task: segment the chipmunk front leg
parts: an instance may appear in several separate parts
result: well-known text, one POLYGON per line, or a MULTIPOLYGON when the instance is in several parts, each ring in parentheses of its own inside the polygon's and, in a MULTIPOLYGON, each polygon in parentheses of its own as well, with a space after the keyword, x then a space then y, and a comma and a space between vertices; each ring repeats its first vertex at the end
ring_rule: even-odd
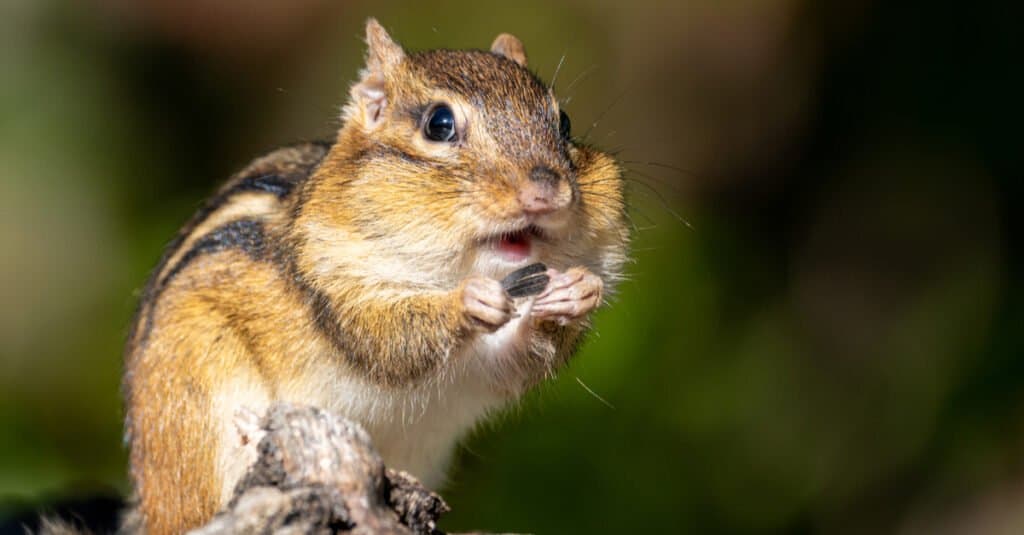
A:
POLYGON ((464 280, 460 286, 461 302, 466 317, 476 328, 488 332, 493 332, 503 326, 511 319, 515 309, 514 303, 499 281, 490 278, 479 276, 473 276, 464 280))
POLYGON ((603 290, 603 282, 601 278, 582 267, 573 267, 561 273, 553 269, 547 270, 551 281, 542 293, 538 295, 532 309, 532 315, 537 318, 554 321, 561 325, 565 325, 572 321, 581 319, 594 310, 600 304, 603 290))
POLYGON ((415 383, 434 370, 450 355, 454 355, 478 334, 491 333, 508 323, 515 311, 511 300, 498 281, 474 275, 464 280, 453 291, 409 295, 390 299, 354 298, 337 300, 340 306, 336 315, 340 324, 335 336, 338 346, 356 367, 361 369, 377 382, 392 385, 415 383))

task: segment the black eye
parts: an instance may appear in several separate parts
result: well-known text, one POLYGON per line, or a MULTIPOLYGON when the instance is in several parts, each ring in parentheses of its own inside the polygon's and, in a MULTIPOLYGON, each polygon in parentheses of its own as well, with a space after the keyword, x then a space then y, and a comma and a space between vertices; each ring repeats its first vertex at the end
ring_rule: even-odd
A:
POLYGON ((456 136, 455 118, 452 109, 446 105, 442 104, 434 107, 429 111, 424 126, 424 134, 427 139, 439 142, 447 142, 454 141, 456 136))
POLYGON ((560 110, 559 127, 559 132, 562 138, 566 140, 569 140, 571 136, 571 121, 569 117, 566 112, 560 110))

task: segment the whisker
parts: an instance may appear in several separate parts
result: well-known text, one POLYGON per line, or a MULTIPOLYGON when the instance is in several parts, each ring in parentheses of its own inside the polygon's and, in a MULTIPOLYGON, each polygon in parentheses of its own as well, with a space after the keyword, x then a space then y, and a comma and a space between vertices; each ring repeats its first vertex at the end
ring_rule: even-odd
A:
POLYGON ((682 188, 680 187, 672 181, 631 168, 626 168, 628 173, 632 173, 638 176, 646 178, 653 181, 658 184, 672 189, 676 193, 681 195, 683 192, 682 188))
POLYGON ((606 183, 613 182, 620 182, 624 177, 616 176, 594 180, 590 180, 583 182, 578 182, 579 187, 585 187, 593 185, 606 183))
MULTIPOLYGON (((667 199, 656 197, 645 191, 636 189, 632 187, 635 184, 641 185, 650 190, 657 192, 653 185, 645 183, 638 177, 630 176, 625 174, 620 178, 610 178, 595 180, 579 184, 579 190, 582 194, 616 201, 618 197, 605 193, 591 190, 590 187, 604 183, 623 181, 626 186, 622 200, 628 209, 633 211, 645 218, 648 223, 655 224, 654 220, 641 210, 639 206, 631 202, 629 197, 635 194, 643 195, 648 198, 655 198, 660 200, 664 208, 671 213, 673 212, 665 205, 667 199)), ((687 226, 691 225, 683 221, 687 226)))
POLYGON ((605 405, 613 410, 617 410, 614 406, 606 400, 597 394, 590 388, 577 376, 575 378, 578 383, 588 392, 596 399, 605 405))
POLYGON ((562 67, 567 54, 567 50, 565 50, 562 55, 556 67, 555 71, 549 84, 549 90, 554 88, 559 74, 562 67))
POLYGON ((644 186, 652 192, 665 210, 672 215, 672 216, 691 230, 695 230, 691 223, 690 223, 673 209, 672 209, 664 195, 651 185, 640 180, 635 180, 632 182, 644 186))
POLYGON ((597 117, 584 134, 582 143, 586 143, 592 130, 595 128, 604 117, 622 98, 630 89, 623 89, 613 100, 597 117))
POLYGON ((624 160, 620 160, 621 163, 628 164, 634 164, 652 166, 672 170, 688 176, 694 176, 695 171, 674 166, 660 162, 650 161, 624 160))
POLYGON ((637 233, 644 231, 653 229, 657 227, 656 222, 642 210, 635 206, 629 206, 626 213, 627 218, 633 229, 637 233), (637 225, 632 215, 635 214, 645 220, 643 227, 637 225))
MULTIPOLYGON (((638 203, 628 201, 626 204, 628 213, 634 213, 645 221, 642 222, 647 226, 641 227, 635 227, 636 231, 656 229, 658 225, 652 216, 638 203)), ((634 187, 634 180, 627 180, 626 187, 624 192, 627 199, 635 198, 639 195, 646 193, 634 187)))
MULTIPOLYGON (((637 206, 629 202, 627 198, 622 198, 625 208, 625 214, 627 221, 635 232, 652 228, 656 225, 653 219, 637 206), (648 225, 654 225, 646 227, 639 227, 634 220, 633 215, 634 213, 644 219, 648 225)), ((607 199, 616 202, 620 200, 618 197, 599 192, 589 191, 583 188, 580 188, 581 195, 586 195, 592 197, 607 199)))
POLYGON ((587 76, 595 70, 596 70, 599 65, 595 64, 590 67, 586 69, 576 76, 565 89, 564 92, 567 96, 567 100, 562 103, 567 105, 569 101, 571 101, 572 97, 570 93, 577 83, 581 81, 585 76, 587 76))

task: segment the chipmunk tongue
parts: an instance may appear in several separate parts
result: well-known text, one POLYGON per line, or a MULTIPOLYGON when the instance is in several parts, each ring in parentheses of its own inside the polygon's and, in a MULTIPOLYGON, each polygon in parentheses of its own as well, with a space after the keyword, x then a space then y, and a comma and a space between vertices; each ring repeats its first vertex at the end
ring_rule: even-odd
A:
POLYGON ((503 235, 498 242, 497 248, 504 256, 517 261, 529 257, 531 248, 531 238, 528 232, 524 231, 520 231, 512 234, 503 235))

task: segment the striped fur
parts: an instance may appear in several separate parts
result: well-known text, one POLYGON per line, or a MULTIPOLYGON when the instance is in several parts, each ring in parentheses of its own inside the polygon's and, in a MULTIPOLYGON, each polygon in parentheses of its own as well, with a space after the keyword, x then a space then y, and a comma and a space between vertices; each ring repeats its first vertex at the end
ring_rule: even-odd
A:
POLYGON ((234 483, 255 458, 254 446, 241 444, 234 422, 240 410, 261 412, 276 400, 309 404, 336 411, 365 425, 388 464, 411 472, 432 486, 441 483, 454 442, 479 419, 553 373, 569 359, 588 327, 587 314, 620 277, 628 242, 619 168, 610 156, 560 135, 558 100, 519 60, 501 55, 509 43, 497 52, 436 51, 407 55, 371 20, 368 66, 344 110, 344 125, 333 143, 308 143, 280 149, 256 160, 226 183, 183 228, 168 247, 145 288, 126 349, 124 386, 133 479, 139 499, 138 519, 151 534, 176 533, 206 521, 230 496, 234 483), (480 293, 519 266, 496 251, 500 235, 537 228, 528 262, 545 262, 560 302, 542 295, 514 301, 495 326, 480 323, 480 293), (457 115, 463 137, 451 145, 428 142, 421 134, 423 114, 437 101, 449 103, 457 115), (528 214, 521 199, 542 174, 545 194, 565 205, 552 213, 528 214))

